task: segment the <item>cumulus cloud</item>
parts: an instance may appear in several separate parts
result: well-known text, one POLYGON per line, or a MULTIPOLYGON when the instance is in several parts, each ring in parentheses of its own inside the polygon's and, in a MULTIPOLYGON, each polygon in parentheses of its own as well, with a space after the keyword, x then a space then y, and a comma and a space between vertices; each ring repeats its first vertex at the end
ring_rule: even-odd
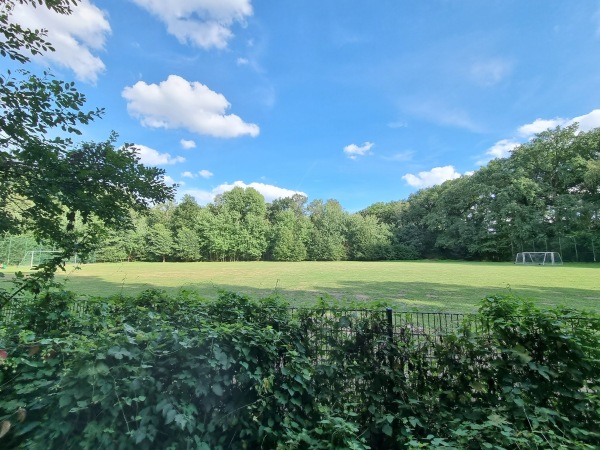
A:
POLYGON ((343 150, 350 159, 355 159, 359 156, 364 156, 370 153, 370 151, 374 144, 370 142, 366 142, 361 146, 357 146, 356 144, 352 144, 345 146, 343 150))
MULTIPOLYGON (((544 119, 539 118, 532 122, 521 126, 517 129, 517 133, 521 139, 528 139, 539 133, 559 126, 563 127, 578 123, 579 127, 579 131, 588 131, 600 127, 600 109, 596 109, 587 114, 568 119, 564 118, 544 119)), ((477 162, 478 165, 486 164, 490 160, 496 158, 504 158, 510 156, 511 151, 521 144, 515 137, 510 139, 503 139, 497 142, 486 151, 484 159, 477 162)))
POLYGON ((168 185, 172 185, 176 184, 175 180, 171 177, 167 175, 164 175, 163 180, 164 178, 164 183, 168 185))
POLYGON ((185 178, 194 178, 194 174, 193 173, 189 171, 186 171, 182 173, 181 176, 185 178))
POLYGON ((487 150, 486 155, 489 157, 487 161, 480 161, 479 164, 483 164, 491 159, 508 157, 514 148, 521 144, 515 140, 509 139, 504 139, 497 142, 491 147, 487 150))
POLYGON ((589 113, 581 116, 576 117, 570 120, 566 125, 569 125, 575 122, 579 124, 579 130, 584 132, 600 127, 600 109, 595 109, 589 113))
POLYGON ((72 6, 72 13, 68 15, 58 14, 44 7, 34 8, 26 4, 16 3, 12 17, 15 22, 32 29, 46 29, 48 33, 47 38, 56 50, 36 57, 48 61, 52 64, 72 70, 78 80, 90 83, 95 83, 98 77, 105 69, 105 64, 94 52, 103 50, 107 36, 112 32, 105 12, 89 2, 89 0, 83 0, 76 6, 72 6))
POLYGON ((417 174, 419 175, 407 174, 402 177, 410 186, 418 188, 424 188, 440 184, 445 181, 455 179, 461 176, 452 165, 447 165, 449 166, 436 167, 428 171, 422 171, 417 174))
POLYGON ((170 165, 185 162, 185 158, 180 156, 173 157, 168 153, 161 153, 156 150, 143 145, 137 144, 134 146, 140 159, 140 162, 146 165, 152 166, 163 165, 170 165))
POLYGON ((307 196, 304 192, 296 191, 262 183, 254 182, 247 184, 242 181, 236 181, 233 183, 224 183, 216 187, 209 191, 196 189, 190 189, 183 191, 183 194, 188 194, 195 197, 199 204, 206 204, 212 202, 217 195, 231 190, 236 187, 246 188, 250 187, 255 189, 264 196, 266 202, 271 202, 278 198, 290 197, 296 194, 307 196))
POLYGON ((537 118, 534 122, 527 124, 523 125, 518 128, 518 135, 525 137, 530 137, 538 133, 554 128, 558 126, 563 126, 570 122, 566 119, 561 118, 549 119, 545 119, 537 118))
POLYGON ((189 140, 181 139, 180 142, 182 148, 187 149, 191 149, 196 147, 196 142, 192 140, 189 140))
POLYGON ((211 90, 206 86, 198 82, 190 82, 177 75, 170 75, 167 79, 159 84, 150 84, 140 81, 134 85, 123 90, 122 95, 127 101, 127 108, 130 115, 139 119, 142 125, 155 128, 183 128, 198 134, 224 138, 229 138, 247 135, 254 137, 259 134, 259 128, 256 124, 246 123, 238 116, 233 114, 226 115, 225 112, 231 105, 224 96, 211 90))
POLYGON ((213 202, 215 195, 210 191, 203 190, 199 189, 184 189, 186 190, 180 191, 180 195, 190 195, 195 198, 199 205, 204 205, 213 202))
POLYGON ((204 169, 202 171, 201 169, 198 173, 201 177, 207 179, 213 176, 214 174, 208 170, 204 169))
POLYGON ((534 122, 519 127, 518 132, 522 137, 530 137, 536 134, 559 126, 563 127, 578 123, 579 127, 579 131, 588 131, 595 128, 600 127, 600 109, 595 109, 589 113, 569 119, 562 118, 548 119, 537 118, 534 122))
POLYGON ((251 0, 171 0, 132 0, 139 6, 153 14, 166 25, 168 33, 176 37, 180 43, 193 45, 204 49, 215 48, 225 48, 233 35, 231 28, 235 22, 245 25, 245 19, 253 14, 251 0))

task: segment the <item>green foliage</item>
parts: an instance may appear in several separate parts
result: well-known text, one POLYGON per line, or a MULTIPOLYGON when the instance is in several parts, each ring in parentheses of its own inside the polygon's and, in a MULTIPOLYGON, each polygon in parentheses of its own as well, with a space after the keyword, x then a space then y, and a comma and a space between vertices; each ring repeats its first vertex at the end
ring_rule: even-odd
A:
POLYGON ((272 259, 276 261, 301 261, 306 259, 307 253, 305 241, 307 240, 309 230, 310 222, 305 216, 297 216, 292 210, 288 209, 276 213, 272 220, 270 251, 272 259))
POLYGON ((147 251, 163 262, 165 262, 168 255, 170 255, 174 247, 174 243, 171 231, 162 223, 157 223, 149 229, 147 236, 147 251))
MULTIPOLYGON (((425 258, 504 261, 513 259, 518 251, 559 251, 565 261, 597 261, 600 238, 600 215, 599 165, 600 129, 580 133, 574 125, 544 132, 514 150, 510 157, 493 160, 473 174, 416 192, 406 201, 378 202, 355 214, 348 214, 336 200, 315 200, 306 206, 306 198, 299 195, 275 200, 267 206, 258 191, 238 187, 217 197, 214 203, 202 208, 188 195, 177 205, 170 203, 154 207, 150 225, 157 221, 168 227, 179 241, 167 256, 172 260, 236 261, 265 259, 279 261, 324 260, 405 260, 425 258)), ((145 248, 135 256, 153 258, 145 248)))
POLYGON ((60 448, 70 441, 82 448, 247 448, 284 449, 453 448, 457 449, 518 448, 598 448, 600 441, 597 425, 600 420, 600 318, 569 310, 539 311, 530 304, 511 297, 484 298, 479 314, 469 318, 456 333, 428 341, 409 321, 391 341, 385 313, 330 309, 328 304, 313 310, 291 310, 277 297, 258 301, 226 291, 214 302, 207 302, 188 290, 172 297, 161 291, 148 291, 135 298, 87 299, 83 305, 57 287, 34 299, 25 300, 14 316, 0 330, 0 372, 0 442, 3 448, 60 448))
POLYGON ((375 216, 369 215, 354 214, 349 216, 346 224, 347 230, 347 235, 348 255, 350 260, 383 260, 392 258, 391 234, 389 226, 380 222, 375 216))
MULTIPOLYGON (((72 83, 56 79, 52 74, 45 72, 40 76, 25 69, 0 73, 0 131, 0 176, 2 180, 2 195, 0 199, 0 234, 31 232, 38 242, 52 243, 62 253, 41 265, 40 270, 35 276, 27 280, 28 284, 50 279, 58 268, 64 269, 64 260, 76 255, 84 257, 97 248, 107 229, 124 229, 131 225, 130 210, 143 211, 152 204, 166 201, 174 196, 174 189, 165 185, 163 180, 164 170, 141 165, 135 149, 131 145, 115 146, 117 136, 114 132, 105 142, 74 144, 73 138, 81 135, 80 128, 99 118, 103 110, 84 111, 85 98, 72 83)), ((0 4, 0 55, 23 65, 30 63, 30 56, 53 50, 51 44, 45 40, 45 31, 27 29, 14 22, 13 11, 17 0, 6 0, 0 4)), ((70 6, 78 4, 78 0, 18 0, 18 3, 28 3, 35 7, 45 7, 61 14, 70 14, 70 6)), ((13 297, 2 290, 0 296, 5 300, 13 297)), ((22 284, 16 292, 27 288, 22 284)))
MULTIPOLYGON (((600 158, 600 129, 579 133, 576 125, 544 131, 528 142, 515 148, 510 157, 494 160, 470 176, 448 181, 441 185, 419 191, 408 198, 409 207, 404 214, 407 220, 421 227, 421 241, 425 244, 420 255, 451 258, 501 260, 511 259, 517 251, 530 250, 559 251, 565 260, 597 261, 594 240, 598 241, 600 197, 597 180, 597 162, 600 158), (577 251, 575 240, 585 244, 586 254, 577 251), (567 245, 567 238, 574 240, 567 245)), ((399 235, 404 232, 399 226, 399 235)))
POLYGON ((340 204, 335 200, 330 199, 325 202, 318 200, 312 201, 308 208, 312 225, 310 232, 308 251, 308 258, 312 260, 335 261, 343 260, 347 258, 347 250, 345 244, 346 222, 346 214, 340 204))

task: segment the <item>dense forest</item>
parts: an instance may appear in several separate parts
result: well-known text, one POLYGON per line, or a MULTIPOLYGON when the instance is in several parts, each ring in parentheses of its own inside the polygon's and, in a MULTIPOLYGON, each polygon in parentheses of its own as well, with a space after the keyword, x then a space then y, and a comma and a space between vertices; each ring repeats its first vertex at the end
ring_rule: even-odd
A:
MULTIPOLYGON (((374 204, 356 213, 347 213, 336 200, 314 200, 309 203, 306 197, 298 195, 266 203, 264 197, 254 189, 237 187, 216 197, 213 203, 203 206, 187 195, 178 203, 164 203, 153 207, 148 215, 133 214, 133 228, 128 231, 107 231, 96 254, 96 261, 232 261, 255 260, 291 261, 312 260, 392 260, 434 258, 508 261, 519 251, 558 251, 566 261, 598 261, 600 246, 600 129, 582 133, 574 126, 545 131, 514 150, 509 157, 495 159, 472 174, 418 191, 405 200, 374 204)), ((0 251, 6 254, 7 244, 0 251)))

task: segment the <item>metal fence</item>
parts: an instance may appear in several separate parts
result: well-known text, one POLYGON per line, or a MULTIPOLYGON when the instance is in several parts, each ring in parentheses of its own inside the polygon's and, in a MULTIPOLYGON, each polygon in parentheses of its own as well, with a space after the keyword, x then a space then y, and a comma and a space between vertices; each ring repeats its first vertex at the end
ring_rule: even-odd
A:
MULTIPOLYGON (((395 311, 391 308, 373 309, 346 309, 289 307, 285 309, 287 319, 278 322, 277 327, 283 332, 285 327, 299 327, 312 348, 319 348, 321 352, 328 352, 334 347, 343 346, 345 342, 355 342, 358 335, 370 340, 371 344, 383 347, 392 343, 396 344, 409 343, 432 346, 443 341, 445 337, 458 331, 471 334, 485 338, 489 332, 489 325, 479 316, 474 314, 439 312, 395 311)), ((19 301, 0 308, 0 325, 10 323, 17 325, 23 314, 27 314, 33 303, 19 301)), ((66 309, 71 314, 93 316, 98 311, 96 302, 92 305, 84 300, 70 302, 66 309)), ((570 316, 557 318, 573 328, 587 326, 591 323, 597 323, 600 319, 570 316)), ((111 310, 112 305, 107 308, 111 310)))

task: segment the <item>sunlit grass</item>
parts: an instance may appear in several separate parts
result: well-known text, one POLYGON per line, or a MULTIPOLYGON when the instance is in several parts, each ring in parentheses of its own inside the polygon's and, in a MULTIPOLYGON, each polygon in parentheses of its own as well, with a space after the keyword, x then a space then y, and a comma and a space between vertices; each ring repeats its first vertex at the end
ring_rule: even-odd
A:
POLYGON ((417 262, 308 262, 286 263, 262 262, 212 263, 137 263, 93 264, 82 266, 81 271, 69 267, 66 274, 59 275, 59 279, 66 280, 68 288, 82 294, 105 296, 116 294, 133 295, 151 287, 173 291, 181 289, 194 289, 207 298, 215 298, 220 290, 230 290, 256 297, 280 295, 294 305, 312 305, 322 298, 335 303, 367 307, 387 305, 399 310, 470 312, 475 310, 478 302, 487 295, 512 292, 517 295, 532 299, 543 308, 561 305, 590 310, 600 311, 600 265, 573 264, 556 267, 516 266, 511 263, 487 263, 421 261, 417 262))

